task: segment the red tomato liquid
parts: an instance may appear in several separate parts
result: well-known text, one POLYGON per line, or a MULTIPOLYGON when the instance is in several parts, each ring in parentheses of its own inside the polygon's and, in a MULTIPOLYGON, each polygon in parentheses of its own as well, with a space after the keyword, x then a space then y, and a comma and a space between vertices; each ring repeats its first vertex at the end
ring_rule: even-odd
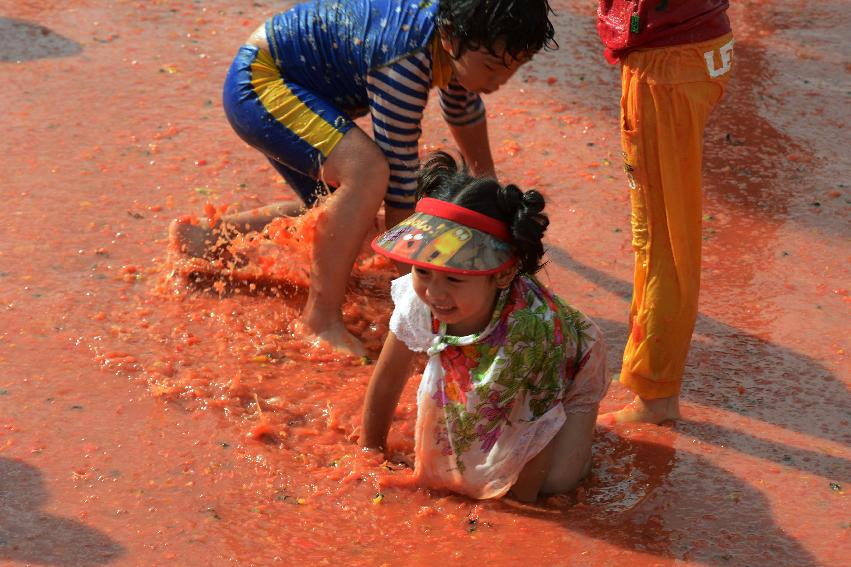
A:
MULTIPOLYGON (((220 106, 221 82, 238 45, 279 5, 209 2, 40 1, 7 2, 0 17, 1 207, 0 302, 0 561, 4 564, 117 565, 421 564, 544 565, 841 565, 851 554, 847 497, 851 477, 849 367, 849 196, 846 123, 849 74, 844 5, 743 0, 730 9, 736 36, 735 76, 706 130, 704 264, 700 313, 683 385, 683 419, 673 425, 598 427, 591 475, 576 492, 524 506, 501 501, 481 502, 406 484, 407 468, 361 452, 356 444, 362 401, 373 363, 336 355, 306 341, 293 326, 304 303, 314 213, 231 246, 233 265, 190 264, 168 252, 168 221, 186 213, 205 219, 294 197, 262 157, 232 134, 220 106)), ((606 65, 594 29, 594 3, 558 0, 553 3, 559 51, 539 54, 497 93, 486 97, 491 142, 501 180, 544 192, 552 222, 547 235, 550 262, 542 278, 566 299, 601 323, 610 345, 609 364, 616 373, 626 336, 632 270, 628 193, 618 145, 618 68, 606 65)), ((390 266, 365 253, 354 270, 344 309, 346 323, 376 357, 388 330, 390 266)), ((415 374, 402 397, 390 439, 391 451, 413 452, 415 374)), ((424 126, 424 151, 452 146, 438 112, 430 106, 424 126)), ((617 409, 632 396, 615 382, 602 409, 617 409)))

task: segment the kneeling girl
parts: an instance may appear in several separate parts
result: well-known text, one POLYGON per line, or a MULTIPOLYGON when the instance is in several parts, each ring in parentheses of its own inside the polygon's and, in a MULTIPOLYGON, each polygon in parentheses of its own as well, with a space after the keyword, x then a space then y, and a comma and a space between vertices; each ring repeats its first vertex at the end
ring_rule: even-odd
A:
POLYGON ((542 238, 548 224, 542 195, 535 191, 523 192, 514 185, 501 186, 493 179, 473 177, 448 154, 438 153, 425 164, 419 176, 416 214, 376 238, 372 248, 394 260, 412 265, 411 273, 393 281, 391 293, 395 306, 388 335, 366 394, 360 443, 366 447, 384 450, 392 418, 416 353, 425 351, 429 358, 417 394, 418 411, 415 432, 415 477, 420 485, 446 489, 480 499, 510 495, 522 501, 534 500, 540 494, 565 492, 574 488, 590 468, 591 445, 598 406, 608 387, 605 345, 599 327, 543 286, 532 274, 540 269, 543 250, 542 238))

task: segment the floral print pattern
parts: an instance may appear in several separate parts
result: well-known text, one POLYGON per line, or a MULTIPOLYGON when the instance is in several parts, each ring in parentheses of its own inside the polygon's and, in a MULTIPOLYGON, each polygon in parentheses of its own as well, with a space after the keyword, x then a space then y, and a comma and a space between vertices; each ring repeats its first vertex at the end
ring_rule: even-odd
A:
POLYGON ((456 468, 463 473, 466 468, 465 454, 474 449, 483 453, 489 452, 499 440, 504 429, 515 426, 513 420, 533 422, 561 403, 565 391, 580 366, 574 363, 582 349, 582 341, 588 342, 585 332, 590 325, 582 316, 548 291, 535 278, 520 276, 512 286, 501 293, 490 323, 482 332, 464 337, 447 336, 445 325, 439 325, 438 336, 429 350, 430 355, 438 355, 444 373, 432 398, 446 415, 434 439, 443 454, 454 454, 456 468), (524 403, 524 411, 518 416, 512 411, 518 398, 524 403))
POLYGON ((534 278, 521 274, 498 298, 490 323, 479 333, 461 337, 448 335, 445 327, 433 319, 428 308, 415 294, 409 274, 393 281, 391 292, 395 306, 389 329, 412 350, 430 355, 417 392, 416 453, 415 477, 424 486, 447 489, 476 498, 496 498, 508 491, 529 459, 542 450, 562 427, 567 413, 591 411, 605 394, 608 386, 605 345, 598 327, 549 291, 534 278))

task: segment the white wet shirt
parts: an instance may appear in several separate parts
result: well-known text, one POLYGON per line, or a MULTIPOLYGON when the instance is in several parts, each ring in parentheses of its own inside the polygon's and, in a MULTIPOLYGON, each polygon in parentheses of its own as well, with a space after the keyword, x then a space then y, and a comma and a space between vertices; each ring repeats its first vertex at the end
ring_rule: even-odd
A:
POLYGON ((523 275, 517 277, 509 288, 501 292, 491 321, 482 332, 462 337, 447 335, 443 324, 435 334, 430 309, 416 295, 410 274, 392 281, 391 293, 395 306, 389 329, 413 351, 430 355, 417 394, 418 407, 415 434, 415 476, 422 485, 447 489, 479 499, 500 497, 509 490, 528 461, 543 449, 560 430, 565 421, 565 402, 572 399, 567 411, 588 411, 604 396, 608 385, 605 374, 605 350, 598 327, 580 313, 570 308, 533 278, 523 275), (570 396, 569 392, 581 373, 594 373, 593 380, 581 380, 590 385, 581 396, 570 396))

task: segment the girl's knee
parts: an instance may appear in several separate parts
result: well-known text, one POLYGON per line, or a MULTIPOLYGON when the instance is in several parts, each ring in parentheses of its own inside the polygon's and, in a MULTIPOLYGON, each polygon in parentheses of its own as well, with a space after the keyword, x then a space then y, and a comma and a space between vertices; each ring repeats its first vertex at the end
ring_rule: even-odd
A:
POLYGON ((596 421, 596 411, 568 414, 565 422, 555 439, 555 449, 550 470, 544 483, 541 491, 545 493, 561 493, 573 490, 590 471, 591 463, 593 434, 596 421))
POLYGON ((576 460, 566 466, 555 467, 555 463, 541 489, 541 493, 546 494, 557 494, 569 492, 575 489, 584 478, 590 473, 591 465, 591 456, 589 452, 584 462, 576 460))

